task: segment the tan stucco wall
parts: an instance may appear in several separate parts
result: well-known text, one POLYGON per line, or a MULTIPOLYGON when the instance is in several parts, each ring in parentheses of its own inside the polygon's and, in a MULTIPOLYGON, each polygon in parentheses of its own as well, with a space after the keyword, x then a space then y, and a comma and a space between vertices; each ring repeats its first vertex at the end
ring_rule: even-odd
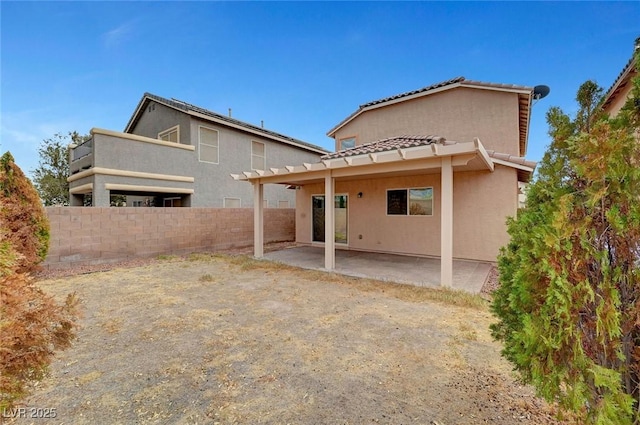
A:
POLYGON ((630 95, 631 90, 632 86, 629 82, 625 88, 618 93, 611 103, 604 111, 613 116, 617 115, 620 110, 624 105, 627 99, 630 95))
MULTIPOLYGON (((432 256, 440 256, 440 174, 345 181, 338 181, 335 185, 336 194, 348 194, 348 247, 352 249, 432 256), (386 211, 386 189, 417 188, 434 187, 434 212, 432 216, 387 216, 386 211), (357 197, 358 191, 363 193, 362 199, 357 197)), ((453 254, 455 258, 495 261, 500 248, 509 241, 505 223, 506 217, 515 215, 517 208, 517 176, 515 170, 497 165, 495 172, 467 172, 454 174, 454 233, 453 254)), ((311 196, 324 193, 324 184, 305 185, 297 191, 296 228, 296 242, 311 243, 312 233, 311 224, 311 196)))
POLYGON ((391 137, 406 135, 438 135, 450 140, 465 142, 472 141, 474 137, 479 137, 485 148, 512 155, 519 155, 519 129, 518 94, 491 90, 475 89, 461 87, 364 112, 336 132, 335 137, 337 150, 339 150, 338 141, 342 138, 355 136, 357 145, 391 137))
POLYGON ((454 175, 454 219, 453 223, 454 243, 454 256, 460 258, 478 259, 495 261, 500 248, 509 242, 509 237, 506 231, 506 220, 508 216, 515 216, 518 208, 518 193, 517 174, 515 170, 504 166, 496 165, 494 173, 482 172, 474 172, 458 173, 454 175))

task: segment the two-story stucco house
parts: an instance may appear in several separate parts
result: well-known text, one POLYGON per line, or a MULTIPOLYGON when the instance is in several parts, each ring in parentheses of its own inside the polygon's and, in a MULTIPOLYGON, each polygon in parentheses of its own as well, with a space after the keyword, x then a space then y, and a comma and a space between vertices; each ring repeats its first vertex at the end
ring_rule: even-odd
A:
MULTIPOLYGON (((92 206, 109 206, 111 195, 126 195, 128 206, 181 206, 204 207, 249 207, 253 205, 253 195, 249 186, 229 179, 228 174, 239 169, 263 170, 292 163, 317 162, 327 151, 317 146, 183 102, 145 93, 136 108, 123 133, 93 128, 90 140, 70 149, 70 205, 83 205, 85 194, 91 194, 92 206)), ((295 207, 295 191, 280 185, 268 188, 262 201, 265 207, 295 207)))
MULTIPOLYGON (((232 177, 253 183, 255 200, 262 199, 265 184, 276 183, 297 186, 296 213, 296 240, 300 243, 325 246, 325 269, 335 269, 335 248, 437 257, 441 258, 442 285, 451 285, 453 258, 495 262, 500 247, 508 242, 506 218, 517 213, 519 183, 530 180, 536 164, 525 159, 534 87, 478 82, 459 77, 451 80, 364 104, 329 131, 328 135, 335 139, 336 152, 322 156, 321 161, 265 171, 247 171, 232 177)), ((261 221, 262 207, 254 202, 256 210, 255 255, 262 256, 261 221)))

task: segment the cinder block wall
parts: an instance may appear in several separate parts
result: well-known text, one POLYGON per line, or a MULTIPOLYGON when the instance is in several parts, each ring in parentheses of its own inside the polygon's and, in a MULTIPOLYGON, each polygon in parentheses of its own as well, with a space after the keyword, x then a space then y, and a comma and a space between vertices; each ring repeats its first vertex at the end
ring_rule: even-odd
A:
MULTIPOLYGON (((51 231, 50 248, 43 267, 62 268, 70 266, 113 262, 140 257, 151 257, 162 254, 182 254, 200 251, 212 251, 253 245, 253 209, 247 208, 233 209, 211 208, 135 208, 50 207, 46 209, 50 221, 51 231)), ((264 242, 295 241, 295 209, 268 209, 264 209, 264 242)))

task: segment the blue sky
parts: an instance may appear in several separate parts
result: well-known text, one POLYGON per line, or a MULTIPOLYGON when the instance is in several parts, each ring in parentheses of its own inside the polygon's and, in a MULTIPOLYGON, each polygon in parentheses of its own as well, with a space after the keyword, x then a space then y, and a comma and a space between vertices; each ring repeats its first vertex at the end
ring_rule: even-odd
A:
POLYGON ((533 107, 527 158, 540 160, 549 141, 544 115, 550 106, 559 106, 569 113, 575 112, 574 94, 581 83, 590 78, 608 89, 632 55, 634 39, 640 35, 640 2, 62 2, 0 2, 1 36, 0 153, 9 149, 27 174, 38 165, 37 149, 43 138, 73 130, 86 134, 93 127, 122 131, 144 92, 175 98, 224 114, 231 107, 235 118, 258 125, 264 119, 265 127, 333 150, 333 143, 325 133, 363 103, 460 76, 479 81, 533 86, 546 83, 552 92, 533 107))

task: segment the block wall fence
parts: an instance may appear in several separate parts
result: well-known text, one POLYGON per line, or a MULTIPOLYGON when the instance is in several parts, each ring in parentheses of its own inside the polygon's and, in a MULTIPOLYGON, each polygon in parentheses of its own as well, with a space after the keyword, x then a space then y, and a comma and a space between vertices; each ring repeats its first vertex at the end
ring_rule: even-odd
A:
MULTIPOLYGON (((115 262, 133 258, 151 257, 163 254, 184 254, 195 252, 224 250, 230 248, 251 246, 253 242, 253 209, 192 208, 74 207, 46 207, 51 229, 50 246, 47 257, 42 265, 46 268, 63 268, 71 266, 115 262)), ((264 212, 264 242, 294 241, 295 237, 295 209, 266 208, 264 212)))

